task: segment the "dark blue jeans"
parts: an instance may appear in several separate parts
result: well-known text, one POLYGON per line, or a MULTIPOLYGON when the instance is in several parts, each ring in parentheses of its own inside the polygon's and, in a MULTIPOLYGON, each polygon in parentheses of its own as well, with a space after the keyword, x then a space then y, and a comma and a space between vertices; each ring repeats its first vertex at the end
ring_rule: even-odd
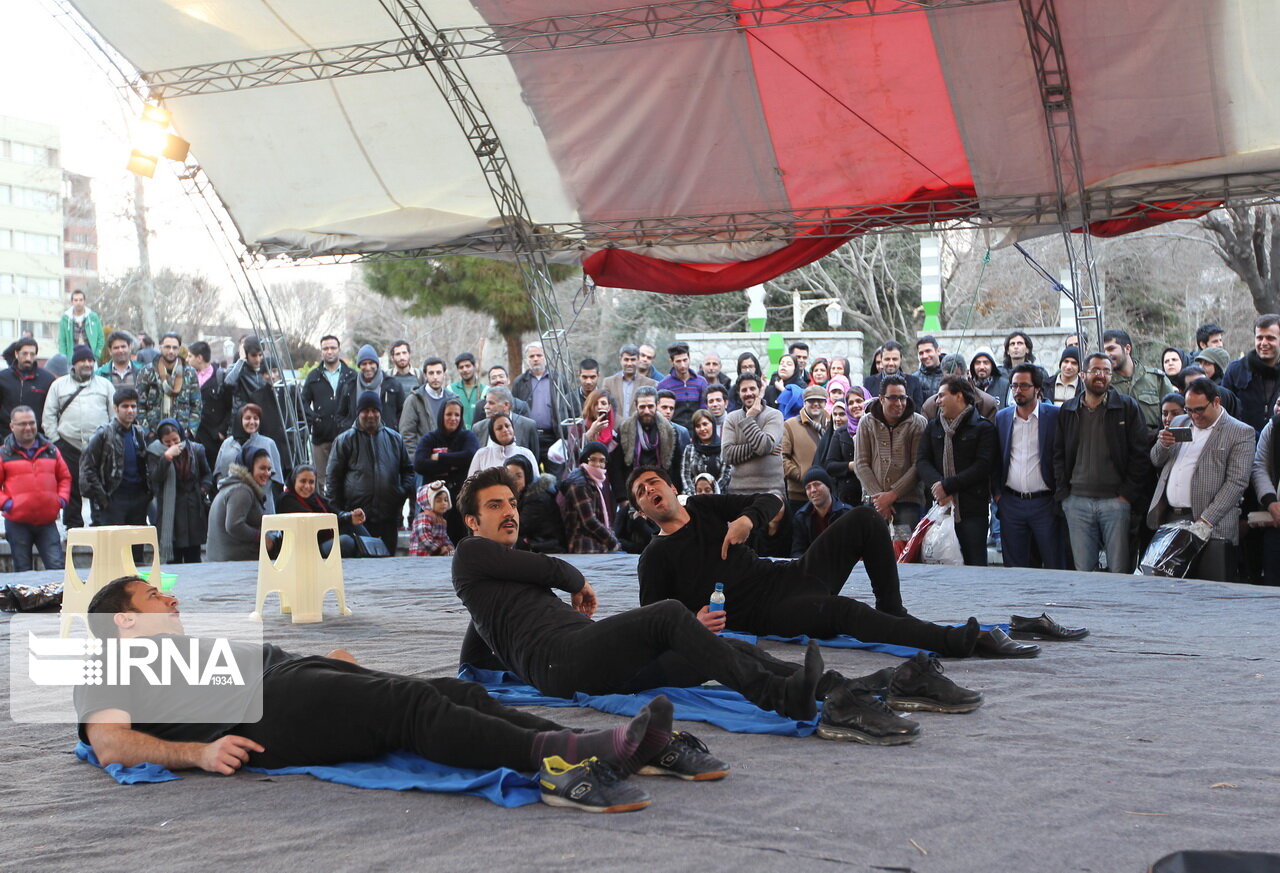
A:
POLYGON ((14 572, 25 572, 33 569, 32 546, 38 550, 46 570, 59 570, 64 568, 64 558, 59 535, 56 524, 32 525, 5 519, 5 534, 10 546, 14 572))
POLYGON ((1004 565, 1008 567, 1033 568, 1032 543, 1038 550, 1045 569, 1066 569, 1061 524, 1052 495, 1046 495, 1027 500, 1005 489, 997 502, 998 513, 1002 526, 1002 550, 1004 565))

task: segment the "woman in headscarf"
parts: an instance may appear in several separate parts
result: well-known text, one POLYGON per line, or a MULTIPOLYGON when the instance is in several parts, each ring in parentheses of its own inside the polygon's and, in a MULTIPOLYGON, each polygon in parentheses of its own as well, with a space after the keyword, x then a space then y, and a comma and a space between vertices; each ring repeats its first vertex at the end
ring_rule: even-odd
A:
MULTIPOLYGON (((358 557, 355 537, 370 535, 363 525, 366 516, 362 508, 357 508, 349 512, 341 512, 330 506, 318 492, 316 467, 304 463, 293 470, 290 480, 277 504, 277 510, 281 513, 316 513, 335 514, 337 518, 341 556, 345 558, 358 557)), ((321 555, 326 558, 332 549, 332 535, 326 531, 318 534, 321 555)))
POLYGON ((802 393, 803 389, 802 378, 798 372, 794 357, 788 353, 779 357, 778 368, 770 379, 764 393, 764 403, 775 408, 779 408, 779 398, 789 385, 795 385, 802 393))
POLYGON ((851 388, 851 382, 844 376, 836 375, 829 380, 826 386, 828 394, 827 405, 827 413, 830 414, 833 406, 836 402, 845 400, 851 388))
MULTIPOLYGON (((763 380, 764 376, 762 372, 758 358, 751 352, 744 352, 738 355, 736 373, 739 378, 744 373, 753 373, 757 375, 763 380)), ((730 389, 727 410, 732 411, 742 407, 741 401, 738 395, 739 379, 736 378, 730 389)))
POLYGON ((568 552, 576 554, 607 553, 619 550, 619 542, 613 530, 616 503, 606 475, 607 449, 600 442, 588 442, 581 450, 577 467, 567 475, 561 485, 558 499, 568 539, 568 552))
POLYGON ((442 403, 439 412, 439 426, 422 436, 414 453, 414 467, 424 483, 442 480, 449 491, 450 503, 446 516, 449 536, 455 544, 468 534, 465 524, 454 503, 479 448, 477 436, 463 424, 463 404, 457 397, 450 397, 442 403))
POLYGON ((830 407, 830 424, 824 433, 815 456, 813 466, 821 466, 835 482, 834 493, 840 500, 852 506, 860 505, 862 501, 862 486, 856 475, 854 438, 862 412, 864 400, 864 389, 859 386, 851 387, 845 398, 832 401, 830 407), (856 417, 850 415, 850 407, 856 408, 856 417))
POLYGON ((207 556, 210 562, 229 561, 250 561, 258 559, 262 523, 266 508, 266 494, 273 475, 272 459, 265 448, 251 445, 244 448, 237 460, 229 465, 228 473, 219 484, 219 490, 210 507, 207 556))
POLYGON ((1161 353, 1161 369, 1173 385, 1180 391, 1184 391, 1184 385, 1181 375, 1181 371, 1192 362, 1189 354, 1176 347, 1166 347, 1161 353))
POLYGON ((848 359, 843 357, 834 357, 829 361, 830 373, 832 377, 839 375, 851 381, 852 378, 848 359))
POLYGON ((528 449, 516 444, 514 427, 510 416, 504 413, 499 413, 488 419, 488 429, 489 443, 475 452, 467 473, 467 477, 481 470, 503 465, 506 460, 514 455, 524 455, 536 470, 537 458, 528 449))
POLYGON ((515 482, 520 516, 520 528, 516 548, 541 553, 561 553, 565 551, 565 537, 561 512, 556 500, 557 494, 555 477, 549 474, 536 474, 528 459, 521 455, 513 455, 504 462, 504 466, 515 482))
POLYGON ((149 446, 152 491, 155 496, 156 522, 162 563, 201 563, 201 548, 208 537, 208 496, 212 493, 213 475, 202 445, 190 439, 176 419, 165 418, 157 426, 157 438, 149 446))
POLYGON ((821 387, 826 387, 827 383, 831 376, 829 361, 825 358, 817 358, 812 363, 810 367, 810 377, 809 384, 821 387))
POLYGON ((260 433, 262 410, 256 403, 246 403, 241 408, 238 415, 233 417, 231 434, 222 443, 214 467, 214 478, 220 489, 222 480, 228 475, 231 465, 249 448, 263 448, 268 454, 272 464, 271 485, 267 487, 267 514, 276 513, 275 504, 277 489, 282 490, 285 482, 278 448, 274 440, 260 433))
POLYGON ((446 556, 454 553, 454 544, 449 535, 446 513, 452 508, 452 502, 448 488, 443 480, 437 480, 425 484, 418 489, 416 502, 417 512, 412 523, 408 552, 409 556, 446 556))
POLYGON ((685 447, 680 466, 682 493, 693 494, 696 480, 702 473, 710 474, 718 486, 718 493, 723 493, 730 480, 733 466, 724 463, 721 458, 721 441, 716 431, 714 419, 706 410, 697 410, 692 414, 691 443, 685 447))

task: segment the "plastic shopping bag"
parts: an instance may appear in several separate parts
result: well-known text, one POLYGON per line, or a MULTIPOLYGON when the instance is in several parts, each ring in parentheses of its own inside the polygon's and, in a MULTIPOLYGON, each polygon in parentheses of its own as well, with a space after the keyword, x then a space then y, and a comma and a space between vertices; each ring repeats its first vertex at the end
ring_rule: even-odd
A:
POLYGON ((935 510, 941 510, 941 516, 925 533, 922 549, 922 559, 925 564, 962 565, 964 562, 957 533, 956 533, 954 516, 949 507, 936 507, 929 512, 932 516, 935 510))
POLYGON ((942 515, 937 512, 942 508, 936 506, 919 521, 901 552, 896 559, 897 563, 921 563, 924 539, 928 531, 942 515))
POLYGON ((1208 541, 1211 530, 1206 524, 1185 520, 1162 525, 1156 530, 1139 563, 1138 573, 1142 575, 1176 578, 1185 578, 1191 564, 1208 541))

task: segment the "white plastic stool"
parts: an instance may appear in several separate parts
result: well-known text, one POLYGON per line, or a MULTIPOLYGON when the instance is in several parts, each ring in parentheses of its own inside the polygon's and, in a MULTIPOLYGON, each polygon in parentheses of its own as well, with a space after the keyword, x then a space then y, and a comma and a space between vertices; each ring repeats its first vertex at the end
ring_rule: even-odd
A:
POLYGON ((122 576, 137 575, 138 569, 134 561, 132 549, 136 545, 151 545, 153 560, 150 578, 158 583, 160 578, 160 557, 156 529, 152 526, 121 526, 74 527, 67 531, 63 594, 60 629, 61 637, 67 637, 73 615, 87 613, 90 601, 107 583, 122 576), (81 579, 72 559, 74 546, 86 546, 92 549, 92 560, 87 579, 81 579))
POLYGON ((335 592, 340 614, 349 616, 352 611, 346 605, 337 518, 335 514, 313 513, 288 513, 263 516, 261 529, 258 582, 254 610, 250 618, 261 621, 263 604, 270 593, 278 593, 282 614, 291 614, 293 623, 311 623, 323 621, 324 595, 331 590, 335 592), (283 535, 278 556, 273 562, 267 552, 267 533, 279 530, 283 535), (321 557, 317 534, 329 530, 334 537, 328 558, 321 557))

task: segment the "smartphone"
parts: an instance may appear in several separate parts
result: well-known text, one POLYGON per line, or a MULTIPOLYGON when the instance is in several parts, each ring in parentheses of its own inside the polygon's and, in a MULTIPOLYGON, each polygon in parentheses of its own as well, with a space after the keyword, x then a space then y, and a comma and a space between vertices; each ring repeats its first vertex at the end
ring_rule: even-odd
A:
POLYGON ((1176 442, 1192 442, 1192 427, 1187 427, 1177 427, 1169 428, 1176 442))

